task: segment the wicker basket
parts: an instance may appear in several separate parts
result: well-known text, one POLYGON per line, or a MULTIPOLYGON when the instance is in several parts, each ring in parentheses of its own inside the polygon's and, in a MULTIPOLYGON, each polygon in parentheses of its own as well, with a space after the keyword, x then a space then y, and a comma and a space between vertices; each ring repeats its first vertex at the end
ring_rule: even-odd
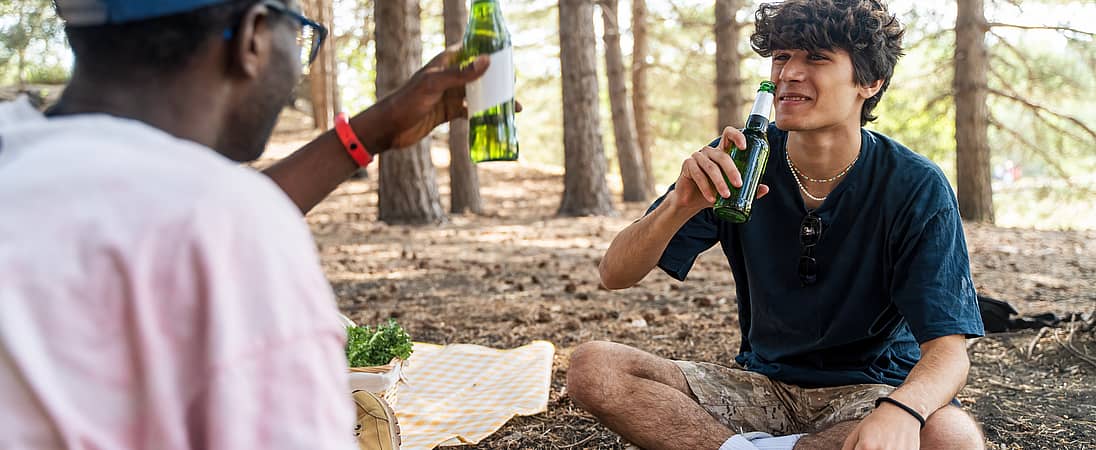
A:
POLYGON ((402 374, 402 367, 405 361, 398 359, 394 359, 384 366, 354 367, 349 368, 351 390, 366 390, 384 399, 393 409, 397 402, 397 393, 399 385, 404 382, 402 374))
MULTIPOLYGON (((349 368, 350 387, 352 391, 359 390, 366 390, 384 399, 392 408, 396 406, 398 385, 405 382, 402 373, 402 367, 405 361, 395 358, 387 364, 380 366, 358 367, 349 368)), ((344 315, 339 313, 340 321, 344 326, 351 327, 356 326, 355 322, 344 315)))

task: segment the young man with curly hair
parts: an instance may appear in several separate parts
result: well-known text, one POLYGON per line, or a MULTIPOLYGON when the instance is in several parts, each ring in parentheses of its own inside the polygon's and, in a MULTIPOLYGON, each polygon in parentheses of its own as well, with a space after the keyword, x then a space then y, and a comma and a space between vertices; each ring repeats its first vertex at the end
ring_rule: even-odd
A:
POLYGON ((983 333, 956 199, 942 171, 930 161, 882 134, 863 129, 888 85, 901 51, 902 26, 880 0, 791 0, 759 7, 752 46, 760 55, 772 58, 771 78, 776 84, 775 122, 768 130, 771 155, 750 222, 738 226, 718 220, 709 208, 717 195, 730 195, 720 171, 726 172, 732 185, 741 186, 741 176, 724 150, 730 143, 744 147, 743 133, 728 127, 721 138, 685 159, 677 182, 646 214, 616 237, 599 265, 603 285, 617 290, 637 284, 656 266, 683 281, 698 255, 719 242, 735 279, 742 338, 739 356, 725 365, 663 359, 631 347, 607 342, 586 343, 572 353, 567 386, 572 398, 629 441, 648 449, 928 448, 977 449, 984 445, 977 423, 958 406, 955 396, 965 383, 969 366, 964 339, 983 333))

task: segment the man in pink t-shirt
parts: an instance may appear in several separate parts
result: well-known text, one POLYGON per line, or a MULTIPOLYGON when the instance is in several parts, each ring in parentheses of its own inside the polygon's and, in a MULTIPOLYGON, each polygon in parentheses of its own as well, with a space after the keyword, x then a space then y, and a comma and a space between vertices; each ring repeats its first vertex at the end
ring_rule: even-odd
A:
POLYGON ((370 155, 416 142, 437 125, 463 113, 463 84, 484 74, 486 59, 463 69, 450 68, 456 53, 443 53, 396 92, 348 121, 349 141, 329 131, 261 175, 237 164, 260 156, 279 113, 322 42, 326 30, 300 14, 294 0, 56 0, 75 56, 74 75, 57 105, 43 115, 23 100, 0 105, 0 407, 0 448, 137 449, 352 449, 353 408, 348 393, 342 331, 332 291, 322 272, 311 236, 301 216, 356 170, 370 155))

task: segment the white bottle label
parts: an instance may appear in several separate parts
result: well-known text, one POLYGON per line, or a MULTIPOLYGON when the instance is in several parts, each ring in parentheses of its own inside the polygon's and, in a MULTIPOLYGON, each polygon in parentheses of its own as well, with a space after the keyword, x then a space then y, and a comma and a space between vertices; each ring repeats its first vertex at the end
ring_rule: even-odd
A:
POLYGON ((513 99, 514 95, 515 75, 512 56, 512 47, 508 46, 504 49, 490 55, 490 65, 483 77, 466 85, 466 94, 469 116, 513 99))
POLYGON ((774 99, 774 94, 767 92, 759 92, 755 100, 751 113, 751 115, 758 115, 764 117, 765 119, 769 119, 774 99))

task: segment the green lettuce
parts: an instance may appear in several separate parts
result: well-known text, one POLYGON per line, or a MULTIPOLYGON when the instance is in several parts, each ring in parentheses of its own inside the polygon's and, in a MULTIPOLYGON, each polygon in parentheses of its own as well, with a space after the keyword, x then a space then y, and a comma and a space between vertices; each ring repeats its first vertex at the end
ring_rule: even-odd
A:
POLYGON ((390 318, 387 322, 381 324, 374 328, 367 325, 347 327, 346 355, 350 367, 361 367, 378 366, 387 364, 394 358, 405 360, 409 358, 412 352, 412 345, 411 338, 402 327, 390 318))

